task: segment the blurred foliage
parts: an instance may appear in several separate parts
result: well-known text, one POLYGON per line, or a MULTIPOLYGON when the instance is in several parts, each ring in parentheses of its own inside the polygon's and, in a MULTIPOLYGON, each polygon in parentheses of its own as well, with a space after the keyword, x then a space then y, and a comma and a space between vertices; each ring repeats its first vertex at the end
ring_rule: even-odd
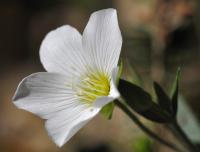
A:
POLYGON ((187 134, 190 139, 197 143, 200 143, 200 122, 189 107, 188 106, 188 105, 184 97, 182 96, 180 96, 178 104, 179 106, 177 118, 178 118, 178 123, 179 121, 180 125, 182 128, 187 134))
POLYGON ((135 152, 153 152, 153 148, 152 147, 153 143, 150 139, 145 136, 146 137, 139 137, 133 140, 132 145, 132 151, 135 152))
POLYGON ((131 64, 139 66, 139 68, 137 67, 136 67, 137 69, 142 68, 148 69, 150 68, 150 64, 151 62, 149 57, 151 56, 152 46, 152 40, 151 35, 144 26, 139 28, 135 28, 128 32, 130 33, 125 33, 126 36, 124 40, 124 51, 128 51, 126 53, 126 57, 127 55, 129 59, 131 64))
POLYGON ((140 87, 144 86, 143 85, 143 82, 141 77, 133 66, 128 60, 124 60, 125 62, 124 64, 125 68, 121 71, 123 71, 122 73, 122 77, 127 80, 140 87))
POLYGON ((74 6, 90 10, 95 11, 93 10, 98 9, 106 7, 111 7, 112 5, 112 1, 108 1, 102 0, 103 1, 95 0, 41 0, 23 0, 25 5, 30 9, 34 11, 43 10, 41 9, 46 9, 54 7, 61 5, 65 5, 74 6))

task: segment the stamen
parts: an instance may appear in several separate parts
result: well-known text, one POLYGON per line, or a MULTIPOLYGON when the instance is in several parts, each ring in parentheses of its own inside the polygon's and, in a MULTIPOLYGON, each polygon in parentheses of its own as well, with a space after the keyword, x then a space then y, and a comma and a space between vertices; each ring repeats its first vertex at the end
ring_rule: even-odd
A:
POLYGON ((96 99, 97 98, 103 96, 108 96, 110 89, 110 79, 106 74, 98 72, 90 71, 90 72, 83 76, 83 78, 78 86, 76 86, 76 89, 77 95, 80 99, 82 101, 88 104, 92 104, 96 99))

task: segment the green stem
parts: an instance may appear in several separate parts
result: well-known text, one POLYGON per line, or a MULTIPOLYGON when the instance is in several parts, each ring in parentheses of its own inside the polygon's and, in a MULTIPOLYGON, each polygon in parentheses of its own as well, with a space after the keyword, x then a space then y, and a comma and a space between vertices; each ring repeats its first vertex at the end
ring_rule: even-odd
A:
POLYGON ((117 100, 116 99, 115 103, 118 107, 130 117, 132 121, 133 121, 137 124, 140 129, 144 131, 147 135, 156 140, 162 144, 168 147, 177 152, 184 152, 173 144, 164 140, 158 136, 153 132, 146 127, 132 112, 128 109, 126 105, 117 100))
POLYGON ((196 152, 200 151, 190 140, 184 132, 179 125, 177 121, 176 121, 172 122, 172 123, 169 128, 176 137, 181 141, 182 141, 187 148, 190 152, 196 152))

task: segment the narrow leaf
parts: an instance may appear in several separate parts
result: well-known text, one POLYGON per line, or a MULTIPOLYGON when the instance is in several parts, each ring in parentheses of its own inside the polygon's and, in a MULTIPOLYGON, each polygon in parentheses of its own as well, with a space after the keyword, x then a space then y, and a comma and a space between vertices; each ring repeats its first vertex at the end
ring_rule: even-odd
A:
POLYGON ((180 72, 180 68, 178 68, 175 79, 172 86, 171 93, 171 99, 173 112, 174 116, 177 114, 177 110, 178 100, 178 94, 179 86, 180 72))
POLYGON ((158 103, 162 109, 167 111, 167 112, 171 114, 172 112, 171 106, 171 102, 169 98, 160 85, 156 82, 154 82, 154 86, 155 92, 157 96, 158 103))
POLYGON ((130 106, 131 109, 135 111, 139 114, 150 120, 157 122, 164 122, 168 121, 158 105, 152 101, 151 96, 145 91, 141 88, 125 80, 120 79, 118 88, 122 96, 125 100, 128 106, 130 106))
POLYGON ((120 79, 118 88, 120 92, 123 97, 127 102, 130 106, 131 106, 137 111, 144 111, 150 108, 152 104, 151 100, 151 96, 145 91, 141 88, 125 80, 121 79, 120 79))
POLYGON ((151 108, 147 110, 140 113, 141 115, 148 119, 156 122, 163 123, 169 122, 172 120, 164 114, 162 110, 157 104, 153 103, 151 108))

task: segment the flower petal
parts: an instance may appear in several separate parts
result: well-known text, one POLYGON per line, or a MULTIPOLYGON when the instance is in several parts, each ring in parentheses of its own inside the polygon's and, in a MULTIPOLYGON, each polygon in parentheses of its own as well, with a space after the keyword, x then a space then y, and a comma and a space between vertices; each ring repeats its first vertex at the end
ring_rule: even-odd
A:
POLYGON ((118 23, 116 10, 114 9, 105 9, 93 13, 90 18, 88 23, 83 33, 83 47, 84 51, 88 53, 89 59, 89 65, 93 65, 94 63, 95 68, 106 72, 110 74, 111 74, 113 68, 117 66, 122 44, 122 38, 118 23))
POLYGON ((20 108, 31 112, 47 120, 45 124, 48 133, 52 138, 57 145, 61 146, 65 143, 82 127, 92 118, 100 111, 100 108, 89 107, 81 102, 80 102, 75 93, 72 89, 70 85, 68 85, 68 80, 66 76, 55 73, 39 72, 41 73, 36 73, 29 76, 23 79, 19 85, 15 94, 13 98, 15 105, 20 108))
POLYGON ((51 136, 55 143, 60 147, 64 144, 79 130, 89 121, 100 111, 100 108, 90 108, 87 106, 81 105, 83 106, 78 106, 75 108, 68 109, 66 112, 65 110, 59 113, 58 113, 53 117, 46 121, 46 122, 45 126, 48 132, 49 136, 51 136))
POLYGON ((71 87, 68 83, 69 80, 65 76, 58 74, 54 73, 40 72, 39 73, 35 73, 23 79, 21 83, 19 85, 13 98, 14 104, 18 107, 33 113, 45 119, 48 119, 52 115, 57 112, 67 108, 79 105, 79 101, 78 103, 77 98, 75 95, 75 93, 71 88, 71 87))
POLYGON ((45 69, 49 72, 55 72, 64 74, 79 75, 82 70, 84 69, 84 65, 85 65, 83 57, 84 55, 82 47, 82 37, 78 31, 74 28, 70 26, 66 25, 60 27, 55 30, 54 30, 47 34, 41 45, 40 52, 40 59, 45 69))

